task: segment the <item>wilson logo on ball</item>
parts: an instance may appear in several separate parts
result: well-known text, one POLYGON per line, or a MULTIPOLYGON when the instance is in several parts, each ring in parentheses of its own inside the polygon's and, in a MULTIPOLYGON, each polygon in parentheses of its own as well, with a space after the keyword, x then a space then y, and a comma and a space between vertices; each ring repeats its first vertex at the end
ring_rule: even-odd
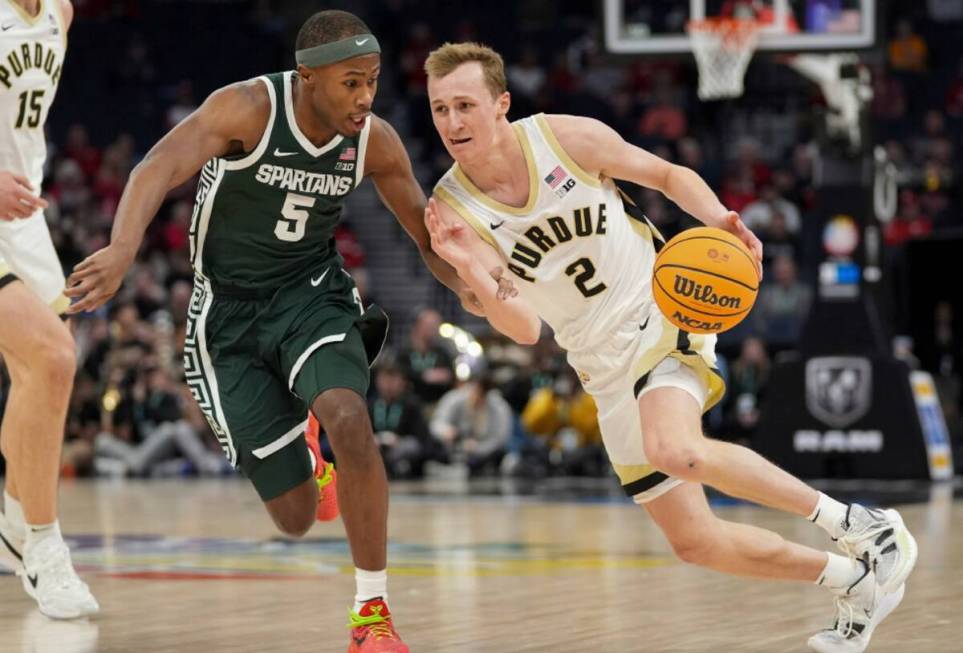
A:
POLYGON ((674 285, 674 290, 677 295, 684 297, 693 299, 704 304, 728 308, 739 308, 742 300, 738 297, 717 294, 711 285, 703 285, 676 273, 674 285))
POLYGON ((755 302, 759 287, 758 262, 745 244, 734 235, 718 228, 700 227, 683 231, 668 242, 659 250, 653 267, 652 290, 656 304, 668 321, 678 328, 690 333, 717 334, 733 327, 746 317, 755 302))

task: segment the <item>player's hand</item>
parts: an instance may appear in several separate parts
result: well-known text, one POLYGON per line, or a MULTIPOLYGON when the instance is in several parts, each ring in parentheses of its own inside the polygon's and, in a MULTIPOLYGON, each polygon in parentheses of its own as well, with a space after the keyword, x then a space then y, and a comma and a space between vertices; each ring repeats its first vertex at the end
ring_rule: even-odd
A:
POLYGON ((470 251, 470 235, 462 222, 453 220, 443 215, 439 210, 433 198, 428 201, 425 211, 425 223, 431 239, 432 250, 458 271, 466 268, 472 263, 472 257, 470 251))
POLYGON ((28 180, 24 176, 5 171, 0 171, 0 220, 5 221, 28 218, 39 210, 47 208, 48 204, 44 199, 35 196, 28 180))
POLYGON ((68 313, 73 314, 92 311, 102 305, 117 292, 134 257, 127 252, 110 245, 89 256, 76 266, 67 281, 67 287, 64 292, 66 296, 76 301, 68 309, 68 313))
POLYGON ((763 246, 761 242, 755 235, 743 222, 738 214, 734 211, 729 211, 723 218, 722 228, 738 237, 749 249, 756 260, 758 274, 761 282, 763 275, 762 261, 763 259, 763 246))

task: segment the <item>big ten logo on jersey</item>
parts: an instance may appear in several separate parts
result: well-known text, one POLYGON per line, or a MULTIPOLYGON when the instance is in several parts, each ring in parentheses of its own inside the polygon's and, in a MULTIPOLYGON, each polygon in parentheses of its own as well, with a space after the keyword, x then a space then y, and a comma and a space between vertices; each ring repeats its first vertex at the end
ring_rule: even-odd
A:
POLYGON ((342 196, 348 194, 352 189, 354 178, 350 176, 335 175, 310 172, 299 169, 265 163, 260 166, 255 176, 255 181, 285 190, 328 196, 342 196))
POLYGON ((544 179, 545 183, 548 184, 558 198, 562 198, 566 194, 576 185, 576 180, 568 175, 568 173, 559 165, 548 174, 544 179))
POLYGON ((559 216, 552 216, 525 231, 524 236, 533 246, 517 241, 511 253, 508 268, 525 281, 535 282, 535 278, 530 274, 529 270, 535 270, 543 260, 543 256, 559 245, 571 241, 576 237, 584 238, 589 236, 606 234, 606 204, 599 204, 594 217, 591 206, 576 209, 568 221, 559 216))
POLYGON ((59 59, 57 53, 39 41, 32 43, 22 43, 12 48, 0 62, 0 83, 7 89, 11 88, 13 82, 24 74, 32 70, 41 70, 49 76, 53 84, 57 85, 61 75, 62 63, 59 59))
POLYGON ((341 153, 338 160, 335 164, 335 170, 349 172, 354 171, 357 148, 352 146, 344 149, 341 153))

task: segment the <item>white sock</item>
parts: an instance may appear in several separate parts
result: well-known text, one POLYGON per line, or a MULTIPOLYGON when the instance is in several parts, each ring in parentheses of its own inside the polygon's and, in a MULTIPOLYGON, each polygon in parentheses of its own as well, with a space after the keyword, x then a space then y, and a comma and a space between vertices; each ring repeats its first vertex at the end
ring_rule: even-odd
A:
POLYGON ((359 613, 365 602, 373 598, 380 597, 383 601, 387 602, 387 574, 386 570, 374 571, 369 571, 357 568, 355 569, 356 589, 356 594, 353 608, 356 613, 359 613))
POLYGON ((18 500, 14 498, 4 489, 4 515, 9 523, 16 531, 19 535, 23 535, 25 527, 25 522, 21 504, 18 500))
POLYGON ((846 516, 848 506, 820 492, 818 501, 814 510, 807 518, 825 530, 833 539, 837 539, 846 533, 843 527, 843 522, 846 516))
POLYGON ((816 585, 823 585, 834 591, 846 590, 860 579, 867 571, 867 567, 862 561, 827 552, 828 562, 816 581, 816 585))
POLYGON ((25 545, 24 549, 25 551, 40 542, 50 537, 62 538, 58 520, 50 524, 36 525, 26 524, 25 545))

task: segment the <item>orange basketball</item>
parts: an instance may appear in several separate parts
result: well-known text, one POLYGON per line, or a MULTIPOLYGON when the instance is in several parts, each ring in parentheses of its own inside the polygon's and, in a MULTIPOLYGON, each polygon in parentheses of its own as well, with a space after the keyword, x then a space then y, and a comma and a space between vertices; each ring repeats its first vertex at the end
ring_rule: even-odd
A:
POLYGON ((747 316, 757 297, 760 282, 755 259, 746 245, 734 235, 718 228, 700 227, 687 230, 672 238, 659 253, 655 262, 653 280, 653 292, 656 303, 669 321, 679 328, 692 333, 707 334, 719 333, 735 326, 747 316))

